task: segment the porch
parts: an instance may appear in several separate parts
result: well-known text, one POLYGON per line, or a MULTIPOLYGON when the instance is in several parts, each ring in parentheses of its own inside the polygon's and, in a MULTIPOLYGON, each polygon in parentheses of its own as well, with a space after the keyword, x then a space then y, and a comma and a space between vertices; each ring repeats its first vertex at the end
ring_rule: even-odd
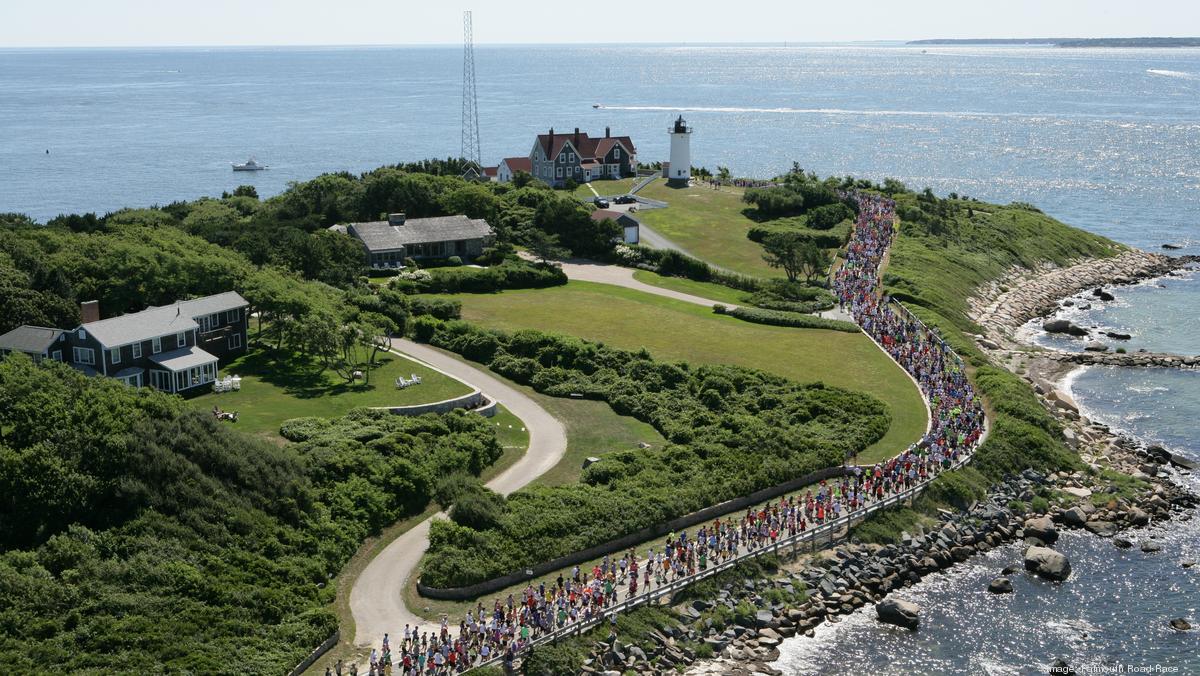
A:
POLYGON ((149 374, 149 384, 159 390, 176 393, 207 385, 216 380, 218 376, 218 358, 197 347, 190 346, 151 356, 150 359, 157 368, 151 368, 149 374))

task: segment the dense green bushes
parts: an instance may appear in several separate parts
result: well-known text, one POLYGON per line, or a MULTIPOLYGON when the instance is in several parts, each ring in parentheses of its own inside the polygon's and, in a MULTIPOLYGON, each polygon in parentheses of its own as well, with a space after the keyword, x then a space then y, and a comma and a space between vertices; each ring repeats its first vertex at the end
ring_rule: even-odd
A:
POLYGON ((371 532, 424 508, 430 498, 434 477, 453 472, 478 472, 502 452, 484 418, 465 414, 408 418, 359 410, 338 421, 292 421, 284 425, 299 442, 283 449, 254 439, 185 406, 180 399, 147 389, 134 390, 108 378, 89 378, 55 361, 36 366, 21 354, 0 361, 0 634, 0 662, 6 673, 285 673, 338 626, 328 607, 336 592, 328 583, 371 532))
POLYGON ((552 396, 579 396, 608 402, 615 412, 650 423, 671 443, 661 448, 612 453, 584 471, 579 484, 554 487, 533 486, 511 494, 495 526, 481 530, 446 521, 436 522, 431 532, 431 550, 421 580, 434 587, 462 586, 513 572, 529 565, 589 547, 689 512, 841 462, 849 454, 866 447, 886 433, 890 418, 885 406, 869 396, 815 384, 801 385, 757 371, 727 366, 691 367, 654 361, 645 351, 630 352, 571 338, 527 330, 510 334, 482 329, 463 322, 440 322, 425 318, 418 338, 486 364, 499 374, 552 396))
POLYGON ((773 280, 747 298, 748 304, 763 309, 808 314, 831 309, 837 304, 831 292, 819 286, 808 286, 800 283, 781 280, 773 280))
POLYGON ((703 282, 710 282, 745 291, 755 291, 762 287, 763 282, 756 278, 723 271, 712 266, 705 262, 671 249, 657 249, 639 245, 619 245, 616 252, 618 260, 621 264, 633 267, 646 267, 662 275, 680 277, 703 282))
POLYGON ((844 222, 827 230, 819 230, 801 227, 792 227, 784 222, 777 221, 767 225, 760 225, 749 228, 747 235, 749 239, 757 243, 762 243, 773 234, 780 232, 794 233, 803 240, 810 242, 823 249, 836 249, 845 245, 849 238, 852 226, 851 222, 844 222))
POLYGON ((714 311, 718 314, 723 314, 754 323, 799 328, 824 329, 853 333, 857 333, 860 329, 853 323, 840 320, 828 319, 813 315, 740 306, 731 308, 721 305, 714 305, 714 311))
POLYGON ((395 279, 391 285, 407 293, 489 293, 509 289, 543 288, 567 284, 568 278, 559 267, 547 264, 535 263, 518 259, 511 259, 499 265, 485 268, 474 268, 436 269, 428 271, 428 276, 415 280, 395 279))

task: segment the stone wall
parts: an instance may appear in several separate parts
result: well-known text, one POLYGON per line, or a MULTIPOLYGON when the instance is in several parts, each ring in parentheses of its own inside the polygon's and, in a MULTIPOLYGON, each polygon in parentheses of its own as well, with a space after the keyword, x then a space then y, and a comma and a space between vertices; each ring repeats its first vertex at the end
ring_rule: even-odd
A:
POLYGON ((447 413, 456 409, 464 409, 473 410, 486 417, 494 416, 497 402, 488 397, 478 390, 474 390, 468 394, 458 397, 437 402, 405 406, 387 407, 377 407, 398 415, 417 416, 429 413, 447 413))
POLYGON ((335 630, 332 635, 328 638, 307 657, 289 673, 289 676, 299 676, 310 667, 323 655, 336 645, 340 639, 340 630, 335 630))

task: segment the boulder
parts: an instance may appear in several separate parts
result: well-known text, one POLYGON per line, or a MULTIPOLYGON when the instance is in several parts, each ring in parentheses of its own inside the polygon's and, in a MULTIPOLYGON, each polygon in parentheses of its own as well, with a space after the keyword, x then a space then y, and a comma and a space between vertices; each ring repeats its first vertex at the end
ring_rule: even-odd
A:
POLYGON ((919 625, 919 607, 911 602, 888 598, 875 605, 878 621, 913 630, 917 629, 919 625))
POLYGON ((1112 294, 1098 287, 1093 290, 1092 295, 1102 301, 1112 301, 1116 298, 1112 294))
POLYGON ((1178 631, 1187 631, 1191 629, 1190 623, 1185 618, 1175 618, 1169 621, 1169 625, 1174 629, 1178 631))
POLYGON ((1115 340, 1119 340, 1126 341, 1132 338, 1131 334, 1112 331, 1106 331, 1104 335, 1115 340))
POLYGON ((1162 545, 1153 540, 1147 540, 1142 542, 1140 548, 1143 553, 1155 553, 1162 550, 1162 545))
POLYGON ((997 594, 1013 593, 1013 586, 1010 580, 1006 577, 999 577, 993 580, 992 580, 987 589, 990 593, 997 594))
POLYGON ((1126 516, 1129 523, 1136 527, 1146 526, 1149 522, 1150 518, 1148 514, 1143 510, 1137 507, 1131 507, 1126 516))
POLYGON ((1178 250, 1183 248, 1182 244, 1170 243, 1165 243, 1161 245, 1161 249, 1168 250, 1178 250))
POLYGON ((1118 530, 1116 524, 1105 520, 1090 520, 1084 525, 1085 529, 1094 534, 1103 537, 1111 537, 1115 535, 1118 530))
POLYGON ((1109 349, 1107 345, 1096 341, 1089 341, 1085 344, 1084 349, 1085 351, 1094 352, 1105 352, 1109 349))
POLYGON ((1033 572, 1037 576, 1054 581, 1064 581, 1070 576, 1071 570, 1070 562, 1066 556, 1047 547, 1032 546, 1027 549, 1024 556, 1024 563, 1026 570, 1033 572))
POLYGON ((1061 513, 1060 520, 1066 525, 1074 527, 1083 527, 1087 521, 1087 515, 1081 507, 1076 506, 1061 513))
POLYGON ((1121 549, 1127 549, 1132 548, 1133 544, 1130 540, 1124 537, 1117 536, 1119 537, 1114 537, 1113 542, 1114 546, 1121 549))
POLYGON ((1088 331, 1068 320, 1062 319, 1051 319, 1043 322, 1042 329, 1048 333, 1060 333, 1078 337, 1088 335, 1088 331))
POLYGON ((1001 346, 993 340, 986 338, 980 338, 978 341, 979 344, 986 349, 995 350, 1001 349, 1001 346))
POLYGON ((1026 520, 1024 524, 1024 536, 1036 538, 1046 545, 1052 544, 1058 539, 1058 532, 1052 521, 1049 517, 1044 516, 1026 520))

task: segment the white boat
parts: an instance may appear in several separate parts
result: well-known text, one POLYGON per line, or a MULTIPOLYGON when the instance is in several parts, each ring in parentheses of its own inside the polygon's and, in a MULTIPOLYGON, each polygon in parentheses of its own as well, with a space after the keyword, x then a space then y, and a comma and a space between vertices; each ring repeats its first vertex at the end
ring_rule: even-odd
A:
POLYGON ((248 161, 242 164, 233 163, 232 165, 233 171, 258 171, 267 169, 266 165, 258 164, 255 158, 251 157, 248 161))

